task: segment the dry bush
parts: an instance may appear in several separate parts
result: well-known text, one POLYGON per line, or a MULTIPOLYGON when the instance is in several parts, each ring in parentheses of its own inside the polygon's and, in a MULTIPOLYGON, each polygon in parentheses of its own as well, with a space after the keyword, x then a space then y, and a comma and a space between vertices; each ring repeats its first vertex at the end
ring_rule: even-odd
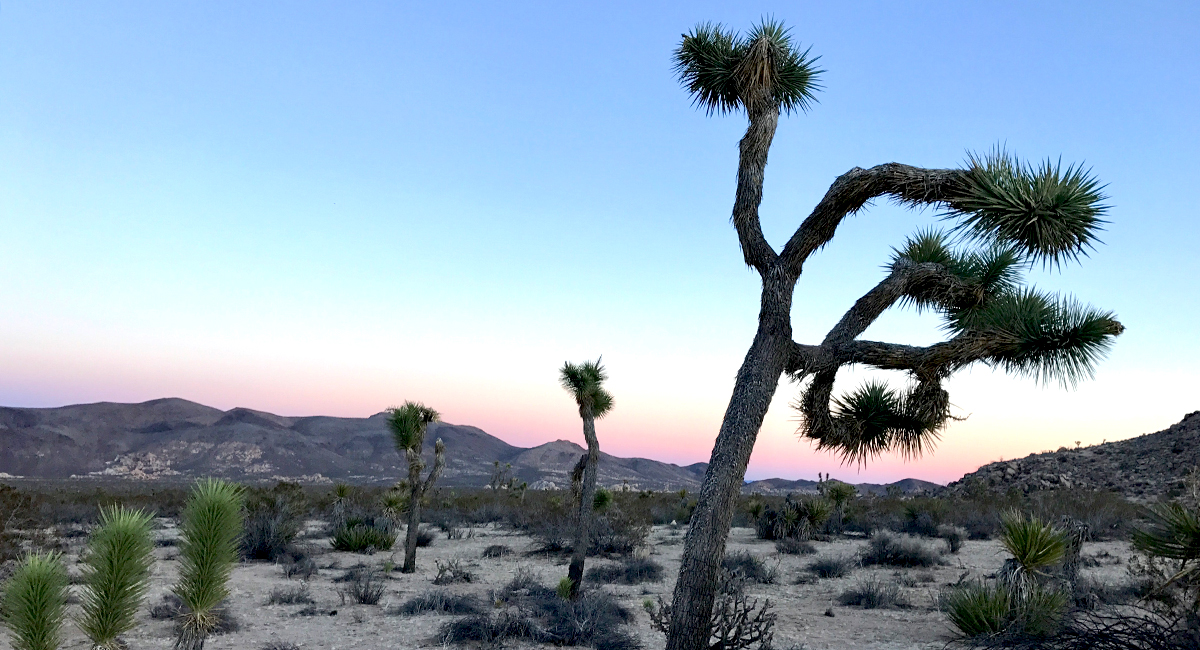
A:
POLYGON ((847 556, 823 556, 816 559, 806 568, 811 572, 820 578, 839 578, 848 575, 857 566, 857 562, 854 558, 847 556))
POLYGON ((307 584, 302 584, 292 587, 278 587, 272 588, 266 604, 275 605, 313 604, 315 603, 307 584))
POLYGON ((602 583, 615 583, 631 585, 647 582, 659 582, 663 581, 664 567, 653 560, 637 558, 638 559, 629 559, 622 562, 590 567, 586 575, 587 580, 602 583))
MULTIPOLYGON (((723 571, 719 594, 714 602, 710 621, 708 646, 709 650, 745 650, 751 648, 770 650, 777 616, 772 610, 769 598, 759 605, 758 601, 749 599, 744 592, 744 580, 723 571)), ((660 597, 656 607, 649 599, 643 603, 650 617, 652 627, 665 635, 669 635, 671 615, 671 606, 660 597)))
POLYGON ((941 560, 938 554, 916 539, 880 531, 874 534, 859 555, 862 565, 882 565, 902 567, 928 567, 940 564, 941 560))
POLYGON ((343 603, 348 601, 356 604, 375 605, 379 603, 385 591, 385 578, 376 570, 369 568, 364 568, 351 571, 353 578, 345 582, 343 587, 338 591, 343 603))
POLYGON ((768 566, 764 560, 746 551, 741 551, 726 555, 722 562, 723 569, 738 578, 762 584, 774 584, 779 576, 777 566, 768 566))
POLYGON ((853 606, 868 609, 900 609, 912 607, 898 585, 894 583, 885 583, 873 575, 862 580, 838 596, 838 603, 844 606, 853 606))
POLYGON ((463 567, 459 559, 445 560, 447 561, 435 560, 437 574, 432 583, 438 585, 445 585, 459 583, 470 583, 476 581, 476 576, 467 569, 463 567))
POLYGON ((776 550, 781 554, 792 555, 810 555, 818 553, 816 547, 808 541, 804 541, 794 538, 776 539, 775 546, 776 550))
POLYGON ((405 615, 415 615, 427 612, 439 614, 466 615, 484 613, 487 609, 484 602, 477 596, 472 594, 455 594, 443 589, 435 589, 413 597, 397 607, 389 611, 390 614, 405 615))
POLYGON ((501 544, 494 544, 487 547, 484 551, 482 555, 485 558, 500 558, 512 554, 513 550, 509 546, 501 544))

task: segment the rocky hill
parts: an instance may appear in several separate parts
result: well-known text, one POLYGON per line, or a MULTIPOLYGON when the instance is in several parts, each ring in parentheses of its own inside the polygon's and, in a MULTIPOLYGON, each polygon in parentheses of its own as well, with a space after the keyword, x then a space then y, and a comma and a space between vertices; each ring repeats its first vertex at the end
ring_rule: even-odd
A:
MULTIPOLYGON (((122 478, 148 480, 186 480, 206 474, 244 481, 283 479, 316 482, 394 483, 405 474, 405 465, 394 449, 383 412, 367 418, 287 417, 240 407, 225 411, 181 399, 167 398, 137 404, 99 403, 50 408, 0 408, 0 475, 42 479, 85 478, 122 478)), ((584 450, 572 442, 558 440, 531 448, 515 447, 475 427, 443 423, 431 424, 427 439, 443 438, 448 453, 442 486, 485 486, 491 478, 495 461, 511 465, 514 476, 535 488, 568 487, 572 469, 584 450)), ((641 458, 621 458, 602 453, 598 478, 601 485, 657 490, 698 489, 708 465, 704 463, 682 466, 641 458)), ((748 484, 747 491, 769 494, 815 490, 815 482, 772 479, 748 484)), ((900 489, 911 490, 933 485, 911 479, 899 483, 900 489)), ((863 486, 861 491, 883 490, 885 486, 863 486)), ((432 444, 428 444, 425 455, 432 456, 432 444)))
POLYGON ((1055 452, 1032 454, 1022 459, 988 464, 946 487, 950 493, 963 493, 975 486, 985 486, 991 491, 1004 492, 1014 488, 1024 492, 1062 488, 1076 488, 1110 490, 1132 499, 1151 500, 1179 489, 1186 474, 1200 464, 1200 410, 1185 416, 1183 420, 1165 430, 1111 443, 1072 449, 1062 448, 1055 452))

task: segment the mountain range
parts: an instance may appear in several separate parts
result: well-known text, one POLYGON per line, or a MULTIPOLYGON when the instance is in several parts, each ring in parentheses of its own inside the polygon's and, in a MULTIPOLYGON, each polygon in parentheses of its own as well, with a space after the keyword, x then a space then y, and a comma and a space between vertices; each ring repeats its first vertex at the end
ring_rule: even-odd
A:
MULTIPOLYGON (((285 479, 307 482, 343 481, 366 484, 391 484, 403 477, 406 466, 395 450, 383 412, 366 418, 287 417, 240 407, 225 411, 177 398, 166 398, 135 404, 101 402, 52 408, 0 408, 0 476, 59 480, 72 477, 118 478, 171 481, 210 475, 244 481, 285 479)), ((426 440, 444 439, 447 464, 440 484, 447 486, 485 486, 492 477, 496 463, 511 466, 513 476, 536 489, 569 486, 569 474, 584 450, 577 444, 562 439, 530 448, 516 447, 475 427, 438 422, 430 425, 426 440)), ((598 479, 602 485, 646 489, 698 489, 707 468, 706 462, 683 466, 642 458, 622 458, 602 453, 598 479)), ((745 491, 772 494, 816 491, 816 481, 769 479, 745 484, 745 491)), ((938 490, 940 485, 908 478, 893 485, 904 491, 938 490)), ((860 492, 883 492, 887 486, 863 484, 860 492)), ((431 456, 432 444, 426 444, 426 456, 431 456)))

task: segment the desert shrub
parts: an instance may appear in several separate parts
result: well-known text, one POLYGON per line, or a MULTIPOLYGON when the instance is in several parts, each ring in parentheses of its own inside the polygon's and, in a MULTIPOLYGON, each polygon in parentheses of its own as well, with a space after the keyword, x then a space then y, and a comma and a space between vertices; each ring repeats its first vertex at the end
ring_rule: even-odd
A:
POLYGON ((435 538, 434 532, 424 528, 419 528, 417 536, 416 544, 418 548, 423 548, 431 546, 435 538))
POLYGON ((910 537, 895 535, 881 531, 874 534, 860 553, 861 563, 865 565, 884 565, 902 567, 927 567, 939 564, 940 559, 937 553, 919 541, 910 537))
POLYGON ((910 500, 904 507, 904 531, 911 534, 932 537, 937 536, 937 528, 944 523, 950 509, 946 501, 936 498, 920 497, 910 500))
POLYGON ((647 582, 659 582, 663 580, 664 569, 661 565, 647 558, 643 559, 639 558, 598 566, 594 566, 588 570, 586 576, 588 580, 600 583, 616 583, 632 585, 647 582))
POLYGON ((302 584, 292 587, 278 587, 272 588, 266 604, 275 605, 313 604, 316 602, 311 595, 307 584, 302 584))
POLYGON ((626 556, 645 545, 651 527, 649 521, 629 513, 619 507, 608 507, 602 515, 596 518, 589 534, 589 555, 613 555, 626 556))
POLYGON ((9 631, 14 650, 57 650, 61 640, 68 594, 68 581, 66 569, 60 555, 53 553, 34 553, 26 556, 4 587, 3 594, 3 619, 9 631))
MULTIPOLYGON (((1081 612, 1066 621, 1053 637, 1036 640, 1036 647, 1045 650, 1194 650, 1200 646, 1200 634, 1194 626, 1189 626, 1186 621, 1141 608, 1125 609, 1119 612, 1081 612)), ((991 646, 1012 645, 1002 638, 991 646)))
POLYGON ((817 553, 817 549, 810 542, 801 540, 794 538, 783 538, 775 541, 775 547, 777 551, 782 554, 793 555, 809 555, 817 553))
POLYGON ((805 495, 798 497, 790 494, 778 509, 765 507, 755 524, 756 535, 761 539, 772 540, 788 538, 807 540, 824 527, 834 510, 833 503, 825 498, 805 495))
MULTIPOLYGON (((180 632, 181 624, 180 617, 187 613, 187 609, 183 601, 176 595, 172 593, 165 593, 159 603, 150 608, 150 617, 155 620, 171 620, 175 622, 176 635, 180 632)), ((222 601, 209 611, 213 625, 210 634, 225 634, 237 631, 240 627, 240 623, 230 610, 227 601, 222 601)))
POLYGON ((1081 522, 1089 527, 1093 539, 1102 540, 1126 538, 1130 530, 1130 525, 1142 517, 1142 509, 1114 492, 1079 489, 1067 490, 1063 489, 1031 494, 1029 508, 1043 521, 1058 521, 1065 517, 1081 522))
POLYGON ((510 555, 513 551, 509 546, 501 544, 494 544, 488 546, 483 553, 483 558, 498 558, 510 555))
POLYGON ((1009 592, 1004 589, 979 583, 973 583, 954 589, 943 598, 943 606, 951 623, 963 635, 968 638, 977 638, 1001 634, 1007 628, 1011 606, 1009 592))
POLYGON ((749 581, 764 584, 774 584, 778 576, 777 567, 768 565, 759 557, 745 551, 727 554, 722 562, 722 568, 736 577, 749 581))
MULTIPOLYGON (((772 610, 769 598, 759 605, 758 601, 749 599, 743 590, 744 582, 724 571, 719 591, 713 607, 709 627, 708 649, 717 650, 747 650, 754 647, 760 650, 770 650, 777 616, 772 610)), ((671 606, 660 597, 656 605, 648 600, 643 603, 650 617, 652 627, 665 635, 669 635, 671 614, 671 606)))
POLYGON ((476 576, 467 569, 463 567, 461 561, 457 559, 446 560, 448 561, 436 560, 437 574, 432 582, 437 585, 443 585, 459 583, 468 583, 476 581, 476 576))
POLYGON ((411 598, 389 612, 393 614, 406 615, 415 615, 427 612, 439 614, 465 615, 485 613, 486 609, 485 604, 478 596, 471 594, 461 595, 452 593, 443 589, 434 589, 411 598))
POLYGON ((396 540, 396 536, 389 528, 356 523, 337 529, 334 533, 331 542, 332 548, 337 551, 363 553, 371 553, 378 551, 391 550, 396 540))
POLYGON ((886 583, 873 576, 860 581, 839 595, 838 602, 844 606, 854 606, 866 609, 885 609, 907 608, 910 604, 902 592, 899 585, 892 583, 886 583))
POLYGON ((277 642, 270 642, 260 646, 260 650, 301 650, 300 646, 294 643, 286 642, 277 642))
POLYGON ((273 561, 285 553, 293 543, 300 530, 303 514, 300 506, 284 494, 272 491, 264 493, 257 493, 248 498, 242 540, 242 554, 246 559, 273 561))
POLYGON ((284 577, 289 579, 297 578, 305 581, 318 572, 317 564, 308 554, 307 549, 292 547, 276 559, 280 565, 284 577))
POLYGON ((84 564, 83 578, 82 615, 79 619, 79 627, 97 648, 111 648, 119 645, 118 638, 134 627, 136 614, 148 588, 153 560, 153 547, 150 515, 140 510, 130 510, 115 506, 101 510, 99 527, 93 532, 82 560, 84 564))
POLYGON ((355 604, 376 605, 381 599, 385 591, 384 579, 377 570, 367 568, 352 570, 352 579, 348 580, 338 592, 344 604, 348 601, 355 604))
POLYGON ((575 600, 561 599, 554 591, 541 585, 509 591, 506 587, 505 598, 510 607, 493 613, 468 616, 444 625, 440 633, 442 643, 478 642, 485 647, 498 647, 506 641, 517 640, 566 646, 592 646, 600 650, 635 650, 641 648, 640 642, 620 628, 633 620, 632 614, 609 593, 598 590, 579 591, 575 600))
POLYGON ((824 556, 816 558, 807 568, 811 572, 820 578, 841 578, 849 574, 855 566, 856 562, 852 557, 844 556, 824 556))
POLYGON ((943 524, 937 528, 937 536, 945 540, 947 544, 948 551, 952 554, 957 554, 962 547, 968 535, 967 531, 963 528, 956 526, 943 524))

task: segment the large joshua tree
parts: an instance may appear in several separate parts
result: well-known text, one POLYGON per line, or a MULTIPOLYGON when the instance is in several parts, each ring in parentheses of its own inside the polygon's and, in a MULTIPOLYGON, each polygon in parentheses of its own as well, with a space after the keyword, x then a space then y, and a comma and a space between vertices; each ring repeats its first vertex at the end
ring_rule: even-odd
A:
POLYGON ((746 264, 760 274, 762 287, 758 329, 741 366, 712 454, 685 543, 669 629, 668 650, 698 650, 705 647, 721 561, 735 503, 757 435, 781 377, 787 373, 804 388, 797 405, 801 415, 800 435, 858 464, 891 450, 911 458, 929 450, 951 417, 943 379, 975 362, 1068 386, 1087 376, 1123 328, 1111 313, 1021 286, 1021 268, 1038 263, 1053 266, 1082 257, 1095 242, 1106 209, 1099 182, 1081 167, 1046 163, 1034 168, 1001 151, 971 157, 958 169, 926 169, 895 163, 852 169, 839 177, 778 253, 764 238, 758 214, 768 153, 781 114, 807 110, 813 101, 820 72, 807 51, 799 49, 779 22, 765 21, 743 36, 706 23, 685 34, 674 56, 679 79, 708 114, 744 111, 750 123, 742 139, 732 219, 746 264), (857 301, 818 345, 793 342, 790 318, 794 287, 809 256, 830 241, 841 221, 881 196, 915 208, 933 206, 949 223, 950 231, 927 230, 916 234, 894 252, 884 279, 857 301), (906 305, 935 312, 943 317, 948 339, 927 348, 864 340, 859 337, 887 308, 906 305), (839 368, 853 364, 908 373, 909 386, 898 390, 876 380, 837 398, 832 393, 839 368))
POLYGON ((597 359, 579 364, 566 362, 560 370, 560 380, 562 385, 575 399, 583 425, 583 431, 588 451, 580 460, 578 499, 575 505, 577 511, 575 539, 572 548, 572 558, 569 566, 570 594, 573 598, 577 594, 583 578, 586 555, 589 544, 589 532, 596 489, 597 470, 600 451, 595 429, 595 420, 607 414, 613 406, 613 398, 602 386, 607 377, 601 362, 597 359))
POLYGON ((422 456, 424 440, 428 425, 441 419, 438 412, 420 403, 408 401, 398 408, 391 408, 388 421, 397 450, 406 458, 408 469, 407 487, 409 496, 408 503, 408 519, 405 548, 405 558, 401 569, 402 573, 413 573, 416 569, 416 554, 421 503, 426 492, 434 485, 445 465, 444 444, 440 438, 435 441, 434 465, 425 480, 421 481, 421 472, 426 468, 422 456))

